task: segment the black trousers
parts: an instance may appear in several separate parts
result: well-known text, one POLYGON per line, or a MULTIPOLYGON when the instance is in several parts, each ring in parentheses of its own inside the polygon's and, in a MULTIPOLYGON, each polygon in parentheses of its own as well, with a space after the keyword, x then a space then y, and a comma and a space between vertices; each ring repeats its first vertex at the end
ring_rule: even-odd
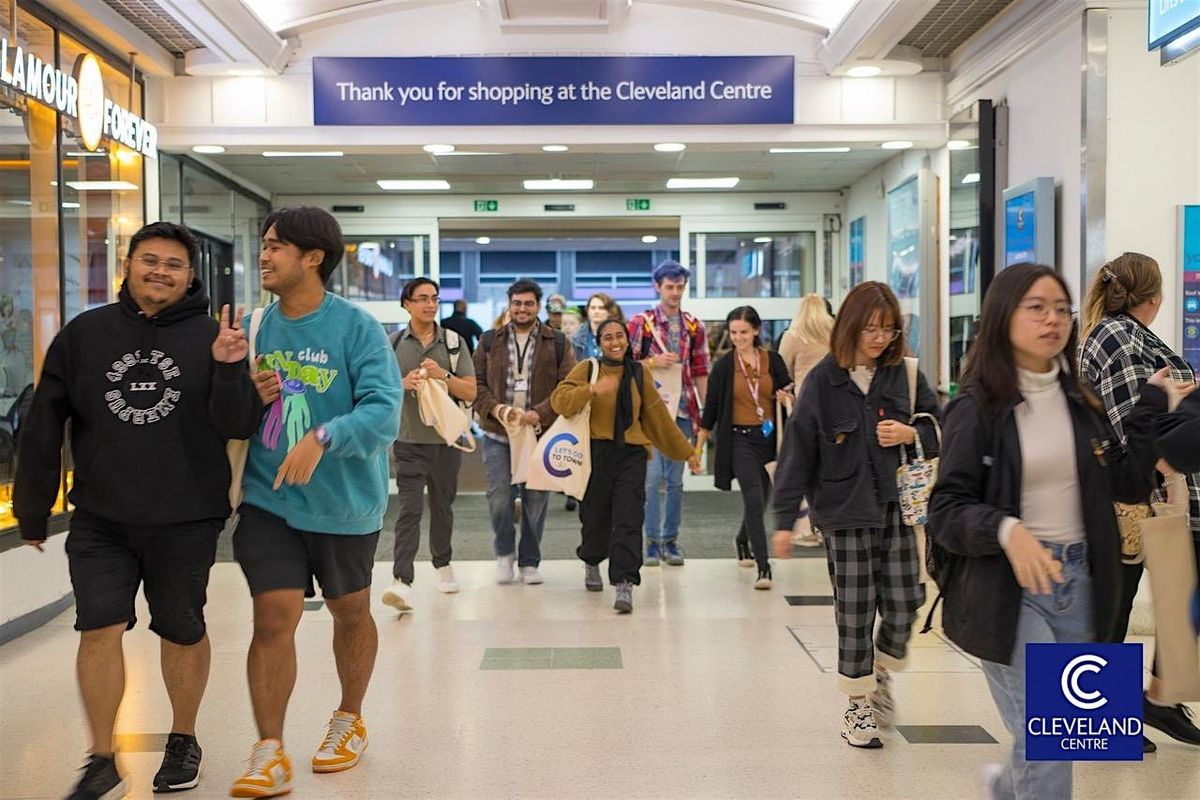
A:
POLYGON ((759 570, 768 567, 769 554, 763 516, 770 489, 770 480, 765 467, 772 457, 770 440, 763 436, 761 430, 757 427, 747 429, 735 427, 733 432, 731 457, 734 476, 738 482, 743 502, 743 517, 737 539, 748 540, 759 570))
POLYGON ((578 557, 587 564, 598 565, 607 558, 609 562, 609 582, 614 585, 625 582, 640 585, 640 568, 642 564, 642 534, 645 510, 647 458, 646 448, 636 445, 624 445, 618 448, 612 441, 591 440, 592 472, 585 495, 580 504, 580 517, 582 524, 582 541, 576 552, 578 557))
POLYGON ((392 448, 395 456, 398 514, 395 525, 393 577, 411 585, 415 577, 414 562, 420 543, 424 496, 427 490, 430 510, 429 546, 434 568, 450 565, 452 557, 452 538, 454 523, 453 504, 456 498, 462 451, 445 445, 396 442, 392 448))

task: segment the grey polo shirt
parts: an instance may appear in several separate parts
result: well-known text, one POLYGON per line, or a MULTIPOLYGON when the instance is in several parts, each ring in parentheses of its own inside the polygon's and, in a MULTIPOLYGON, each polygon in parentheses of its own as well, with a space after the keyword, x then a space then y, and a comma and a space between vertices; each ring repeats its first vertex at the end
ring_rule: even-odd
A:
MULTIPOLYGON (((399 367, 402 377, 418 367, 425 358, 431 358, 443 369, 451 371, 450 353, 446 344, 446 330, 435 322, 435 336, 431 344, 426 348, 408 327, 403 332, 395 348, 399 367)), ((422 423, 420 418, 419 405, 414 391, 406 390, 401 409, 401 419, 398 441, 413 444, 446 444, 435 429, 422 423)), ((464 378, 474 378, 474 369, 471 355, 460 337, 456 376, 464 378)))

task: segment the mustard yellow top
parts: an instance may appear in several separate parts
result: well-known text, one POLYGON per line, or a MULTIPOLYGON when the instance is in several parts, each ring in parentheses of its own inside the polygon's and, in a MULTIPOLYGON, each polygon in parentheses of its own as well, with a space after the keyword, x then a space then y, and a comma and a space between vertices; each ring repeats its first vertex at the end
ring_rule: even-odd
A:
MULTIPOLYGON (((645 446, 649 458, 651 446, 655 447, 674 460, 685 460, 692 455, 692 445, 671 418, 663 401, 654 386, 649 370, 643 369, 643 385, 639 387, 635 381, 631 386, 633 421, 624 436, 625 444, 645 446), (648 402, 641 402, 644 396, 648 402)), ((570 417, 578 413, 591 401, 590 434, 592 439, 613 441, 617 394, 591 396, 589 373, 590 359, 577 364, 553 392, 550 399, 551 406, 557 414, 570 417)), ((600 377, 620 376, 623 368, 600 363, 600 377)))

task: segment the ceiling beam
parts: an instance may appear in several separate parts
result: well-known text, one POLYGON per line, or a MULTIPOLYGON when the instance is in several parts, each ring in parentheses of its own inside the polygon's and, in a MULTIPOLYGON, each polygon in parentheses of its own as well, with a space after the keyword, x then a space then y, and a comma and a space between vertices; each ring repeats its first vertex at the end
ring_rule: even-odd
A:
POLYGON ((831 73, 836 69, 853 61, 884 59, 930 10, 937 5, 938 0, 859 0, 839 25, 819 48, 818 55, 827 72, 831 73))
POLYGON ((254 64, 278 74, 285 67, 291 52, 290 44, 282 39, 241 0, 156 0, 166 12, 190 32, 221 60, 234 64, 254 64))

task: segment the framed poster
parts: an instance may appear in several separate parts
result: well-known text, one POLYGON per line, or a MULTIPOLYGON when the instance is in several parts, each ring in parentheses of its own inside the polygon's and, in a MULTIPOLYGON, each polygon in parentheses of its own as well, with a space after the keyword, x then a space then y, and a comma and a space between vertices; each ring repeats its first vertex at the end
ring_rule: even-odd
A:
POLYGON ((979 227, 974 227, 951 229, 949 239, 949 291, 951 295, 962 295, 974 293, 976 289, 980 254, 979 227))
POLYGON ((849 239, 849 256, 848 260, 849 288, 852 288, 863 281, 865 269, 865 215, 850 222, 849 239))
POLYGON ((887 198, 889 239, 888 252, 889 257, 888 282, 898 301, 902 316, 901 324, 910 352, 918 354, 921 348, 921 243, 920 239, 921 217, 921 194, 918 176, 914 176, 888 192, 887 198))

